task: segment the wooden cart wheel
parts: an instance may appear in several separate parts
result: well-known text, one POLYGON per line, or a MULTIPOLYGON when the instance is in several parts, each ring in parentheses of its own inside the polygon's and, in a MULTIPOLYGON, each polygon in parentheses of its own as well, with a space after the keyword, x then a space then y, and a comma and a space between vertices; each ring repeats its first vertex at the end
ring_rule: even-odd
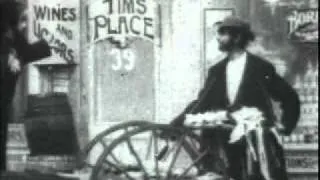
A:
POLYGON ((78 168, 93 168, 94 164, 93 163, 89 161, 90 153, 98 146, 102 146, 103 149, 102 152, 105 151, 105 150, 112 141, 114 139, 115 139, 120 136, 129 131, 134 130, 141 127, 149 123, 146 121, 129 121, 131 122, 127 122, 115 125, 100 133, 86 145, 86 146, 79 154, 79 159, 78 168), (107 139, 112 135, 117 137, 114 137, 110 139, 107 139))
POLYGON ((181 180, 190 179, 198 174, 198 170, 201 166, 200 162, 207 152, 200 152, 199 136, 197 135, 191 130, 187 128, 177 128, 159 124, 147 124, 134 130, 128 131, 112 142, 104 151, 100 156, 96 164, 93 168, 90 180, 107 180, 105 179, 122 180, 126 179, 133 180, 149 180, 154 179, 159 180, 172 179, 181 180), (167 139, 160 138, 159 134, 163 133, 162 132, 174 134, 178 137, 176 141, 171 141, 167 139))

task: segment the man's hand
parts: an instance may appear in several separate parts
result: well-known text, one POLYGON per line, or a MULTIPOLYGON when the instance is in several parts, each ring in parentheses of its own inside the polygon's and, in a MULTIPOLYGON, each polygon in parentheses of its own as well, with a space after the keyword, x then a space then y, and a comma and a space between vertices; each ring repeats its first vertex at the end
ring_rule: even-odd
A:
POLYGON ((21 71, 21 64, 15 53, 13 52, 14 53, 10 53, 9 56, 8 61, 8 65, 9 69, 12 73, 17 74, 21 71))

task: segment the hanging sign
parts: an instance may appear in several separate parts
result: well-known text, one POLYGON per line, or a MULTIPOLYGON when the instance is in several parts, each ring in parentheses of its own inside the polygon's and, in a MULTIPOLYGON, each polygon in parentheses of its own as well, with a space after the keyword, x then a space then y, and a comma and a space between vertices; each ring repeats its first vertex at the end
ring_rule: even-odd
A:
POLYGON ((293 10, 287 19, 288 21, 289 26, 288 30, 289 38, 292 40, 303 42, 318 42, 318 9, 304 9, 302 10, 293 10))
POLYGON ((80 24, 79 17, 79 2, 75 0, 70 0, 66 1, 60 0, 33 0, 29 2, 30 19, 29 24, 30 29, 29 34, 29 39, 34 40, 43 39, 47 41, 51 48, 52 56, 40 62, 41 63, 48 63, 52 64, 57 63, 75 63, 78 61, 79 41, 80 24))
POLYGON ((100 40, 107 39, 111 40, 111 42, 118 43, 121 47, 125 46, 134 38, 142 38, 149 41, 154 41, 154 30, 155 26, 154 13, 154 4, 153 0, 100 0, 90 4, 87 9, 88 17, 89 34, 91 42, 96 42, 100 40))

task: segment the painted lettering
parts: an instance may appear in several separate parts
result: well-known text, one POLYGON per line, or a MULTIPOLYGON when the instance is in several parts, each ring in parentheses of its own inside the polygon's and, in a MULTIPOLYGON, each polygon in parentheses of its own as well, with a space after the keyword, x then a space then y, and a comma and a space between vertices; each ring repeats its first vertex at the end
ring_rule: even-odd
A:
POLYGON ((108 3, 108 12, 109 14, 113 14, 113 0, 106 0, 102 3, 108 3))
POLYGON ((147 10, 146 4, 145 0, 137 0, 137 3, 138 7, 137 12, 140 14, 145 14, 147 10))
POLYGON ((65 27, 60 24, 58 24, 56 30, 57 32, 64 36, 69 40, 72 40, 73 39, 73 35, 72 30, 69 29, 65 27))
POLYGON ((291 33, 293 32, 300 26, 307 23, 317 23, 318 21, 318 14, 317 10, 304 11, 300 11, 296 10, 288 17, 289 25, 289 33, 291 33))
POLYGON ((62 58, 69 63, 73 63, 74 61, 74 50, 68 47, 66 43, 61 40, 60 38, 56 37, 54 33, 50 32, 47 28, 40 23, 35 21, 33 23, 33 32, 34 36, 40 39, 43 39, 47 41, 55 54, 57 54, 62 58))
POLYGON ((138 22, 142 19, 138 16, 133 16, 130 21, 130 27, 132 32, 136 35, 140 35, 141 33, 137 28, 136 30, 134 24, 137 24, 134 22, 138 22), (135 21, 136 20, 138 21, 135 21))
POLYGON ((127 34, 129 33, 129 29, 128 25, 126 21, 126 17, 120 17, 119 20, 119 29, 118 27, 119 31, 119 35, 120 34, 124 33, 127 34))
POLYGON ((153 30, 154 32, 153 19, 151 18, 147 18, 141 19, 141 17, 136 15, 132 16, 119 16, 118 19, 112 19, 109 17, 103 15, 99 15, 94 18, 89 20, 93 21, 93 32, 94 32, 93 36, 94 40, 100 39, 106 36, 107 35, 118 35, 122 34, 125 35, 129 34, 136 35, 144 35, 145 38, 152 40, 154 39, 153 30))
POLYGON ((39 6, 38 6, 34 5, 33 8, 35 15, 37 20, 58 21, 75 21, 76 19, 76 9, 74 8, 70 8, 60 7, 60 5, 58 5, 58 7, 39 6))
POLYGON ((154 38, 153 31, 153 19, 149 18, 144 18, 144 25, 145 23, 144 30, 144 35, 149 38, 152 39, 154 38))
POLYGON ((110 52, 110 56, 111 54, 114 58, 114 61, 112 65, 111 66, 112 70, 117 71, 122 70, 120 69, 124 69, 127 71, 131 71, 133 70, 135 66, 136 56, 133 50, 128 49, 122 50, 113 48, 110 52))
MULTIPOLYGON (((120 39, 130 39, 130 37, 137 37, 145 39, 152 41, 154 40, 154 13, 153 9, 154 9, 152 0, 149 1, 150 9, 147 5, 146 0, 103 0, 101 8, 108 9, 105 13, 103 12, 100 14, 95 14, 95 8, 99 8, 99 4, 94 4, 93 7, 88 7, 90 11, 92 8, 92 13, 88 10, 89 16, 88 21, 90 29, 89 33, 92 31, 91 40, 96 41, 104 39, 116 39, 117 42, 119 38, 120 39)), ((120 44, 125 45, 126 41, 124 41, 120 44)))
POLYGON ((146 0, 105 0, 102 2, 108 5, 108 14, 115 14, 113 13, 122 14, 135 14, 133 13, 145 14, 147 11, 146 0))
MULTIPOLYGON (((135 5, 134 0, 123 0, 122 11, 124 13, 134 13, 135 9, 135 5)), ((119 2, 121 2, 120 0, 119 2)))

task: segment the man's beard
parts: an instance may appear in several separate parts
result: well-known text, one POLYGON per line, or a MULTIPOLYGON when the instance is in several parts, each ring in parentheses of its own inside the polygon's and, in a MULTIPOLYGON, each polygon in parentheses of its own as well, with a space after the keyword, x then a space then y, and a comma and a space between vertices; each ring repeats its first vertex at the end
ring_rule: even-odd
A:
POLYGON ((235 48, 235 43, 233 41, 229 41, 225 43, 223 43, 219 42, 219 50, 223 52, 228 52, 233 51, 231 50, 235 48))

